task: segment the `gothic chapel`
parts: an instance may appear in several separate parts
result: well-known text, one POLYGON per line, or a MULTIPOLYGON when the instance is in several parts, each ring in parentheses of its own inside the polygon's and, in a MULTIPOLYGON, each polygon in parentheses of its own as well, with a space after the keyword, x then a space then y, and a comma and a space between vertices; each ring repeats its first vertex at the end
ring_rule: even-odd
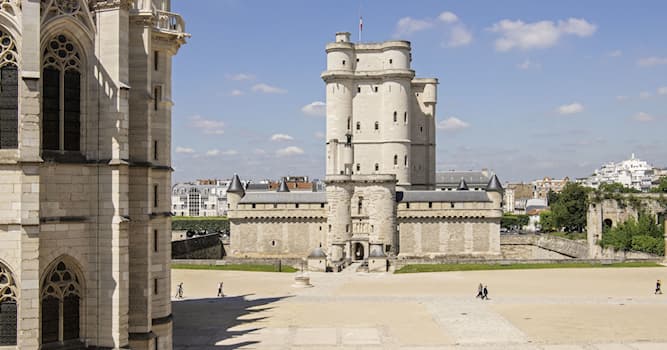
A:
POLYGON ((0 0, 0 349, 172 349, 172 326, 169 263, 170 259, 171 117, 171 60, 188 37, 182 17, 170 11, 170 0, 0 0))

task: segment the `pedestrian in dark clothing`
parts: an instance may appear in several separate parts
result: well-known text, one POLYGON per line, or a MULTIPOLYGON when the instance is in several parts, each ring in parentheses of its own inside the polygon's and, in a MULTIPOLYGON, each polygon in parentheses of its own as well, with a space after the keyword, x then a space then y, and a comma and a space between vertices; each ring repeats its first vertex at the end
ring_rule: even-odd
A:
POLYGON ((663 294, 661 288, 661 280, 657 280, 656 285, 655 293, 653 294, 663 294))
POLYGON ((478 287, 478 294, 477 292, 476 298, 482 298, 483 296, 483 286, 481 282, 478 287))
POLYGON ((176 298, 181 299, 183 298, 183 291, 184 293, 183 286, 183 282, 181 282, 178 286, 177 292, 176 294, 176 298))
POLYGON ((488 289, 486 285, 483 288, 483 294, 482 299, 484 299, 488 300, 488 289))
POLYGON ((218 292, 217 296, 220 297, 224 297, 223 290, 223 282, 221 282, 223 281, 219 282, 218 288, 218 292))

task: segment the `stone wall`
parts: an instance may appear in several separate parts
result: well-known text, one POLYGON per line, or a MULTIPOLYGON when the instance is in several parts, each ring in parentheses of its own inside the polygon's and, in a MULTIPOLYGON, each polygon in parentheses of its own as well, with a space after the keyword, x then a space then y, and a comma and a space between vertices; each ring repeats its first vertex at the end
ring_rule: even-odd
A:
POLYGON ((218 234, 212 234, 210 235, 194 237, 189 239, 175 241, 171 242, 172 252, 171 259, 222 259, 225 254, 222 242, 218 234))

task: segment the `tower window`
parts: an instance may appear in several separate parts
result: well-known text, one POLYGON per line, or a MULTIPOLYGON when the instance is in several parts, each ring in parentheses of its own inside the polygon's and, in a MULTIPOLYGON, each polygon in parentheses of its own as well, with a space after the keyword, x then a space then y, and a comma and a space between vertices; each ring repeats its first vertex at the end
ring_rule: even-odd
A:
POLYGON ((394 155, 393 162, 394 160, 394 162, 395 167, 398 163, 398 156, 396 155, 394 155))
POLYGON ((378 88, 376 85, 374 88, 374 92, 378 93, 376 92, 378 92, 378 88))
POLYGON ((376 172, 379 171, 379 164, 377 163, 376 162, 374 167, 376 172))
POLYGON ((392 64, 393 62, 393 60, 391 59, 389 59, 389 63, 392 64))
POLYGON ((433 206, 433 203, 432 202, 428 202, 428 206, 430 210, 433 206))
POLYGON ((361 92, 361 88, 359 85, 357 88, 357 92, 360 93, 361 92))
POLYGON ((158 293, 158 280, 156 277, 154 280, 154 294, 157 295, 158 293))
POLYGON ((356 58, 356 62, 359 62, 359 58, 356 58))
POLYGON ((423 133, 423 126, 420 126, 420 133, 423 133))
POLYGON ((394 111, 393 116, 393 122, 397 122, 397 113, 398 112, 394 111))
POLYGON ((0 41, 2 44, 0 55, 3 58, 0 61, 0 127, 0 149, 18 148, 18 82, 17 53, 13 39, 5 32, 0 31, 0 41))
POLYGON ((159 190, 158 184, 154 184, 153 189, 153 203, 154 207, 157 207, 158 205, 158 188, 159 190))
POLYGON ((404 166, 407 167, 408 165, 408 157, 406 154, 404 157, 404 166))
POLYGON ((342 60, 342 65, 345 66, 346 64, 346 60, 342 60))
POLYGON ((154 230, 153 234, 154 238, 153 244, 154 248, 154 252, 158 252, 158 242, 159 244, 158 237, 158 230, 154 230))
POLYGON ((351 130, 351 117, 348 117, 347 120, 347 130, 351 130))
POLYGON ((157 71, 158 71, 159 67, 159 51, 155 50, 157 51, 154 51, 154 70, 157 71))
POLYGON ((408 117, 407 112, 404 112, 404 123, 406 123, 407 125, 408 117))
POLYGON ((299 208, 299 203, 296 203, 295 206, 295 208, 299 208))
POLYGON ((374 130, 379 130, 379 122, 375 122, 374 126, 374 130))
POLYGON ((360 172, 360 165, 358 162, 356 165, 356 171, 359 172, 360 172))
POLYGON ((162 88, 160 85, 156 85, 154 89, 154 110, 157 111, 159 107, 159 104, 162 100, 162 88))
POLYGON ((359 131, 360 131, 361 127, 361 126, 360 122, 357 122, 356 125, 356 130, 359 131))
POLYGON ((154 140, 153 151, 154 149, 154 160, 158 160, 158 140, 154 140))
POLYGON ((81 57, 75 44, 62 34, 56 36, 51 39, 43 53, 42 98, 42 145, 45 150, 80 151, 81 83, 81 57))

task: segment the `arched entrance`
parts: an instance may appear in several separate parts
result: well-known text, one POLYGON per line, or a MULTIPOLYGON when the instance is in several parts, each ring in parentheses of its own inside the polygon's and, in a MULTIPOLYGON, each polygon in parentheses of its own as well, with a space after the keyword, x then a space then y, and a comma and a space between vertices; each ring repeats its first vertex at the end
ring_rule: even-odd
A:
POLYGON ((608 218, 603 220, 603 231, 605 231, 611 229, 613 225, 613 221, 610 219, 608 218))
POLYGON ((364 245, 358 242, 353 244, 353 260, 358 261, 362 260, 365 258, 365 254, 364 245))
POLYGON ((42 324, 41 330, 42 336, 42 344, 57 343, 61 343, 69 341, 78 341, 80 338, 80 321, 82 292, 81 277, 72 264, 62 259, 53 265, 51 269, 47 270, 42 286, 41 308, 42 324))
POLYGON ((11 346, 17 344, 17 298, 16 287, 13 276, 9 270, 4 265, 0 263, 0 346, 11 346))

